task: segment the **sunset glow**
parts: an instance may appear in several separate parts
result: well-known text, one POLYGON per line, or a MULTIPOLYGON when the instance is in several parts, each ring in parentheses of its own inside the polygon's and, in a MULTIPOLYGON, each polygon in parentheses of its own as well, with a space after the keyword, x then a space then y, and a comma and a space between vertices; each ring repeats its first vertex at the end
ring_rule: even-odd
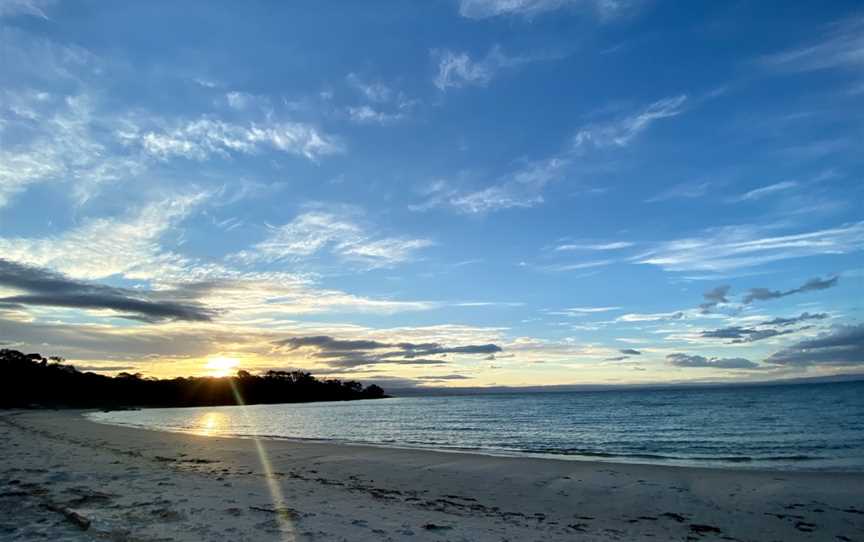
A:
POLYGON ((301 3, 201 4, 212 27, 188 23, 189 9, 170 2, 156 10, 146 2, 96 3, 0 0, 0 17, 11 33, 4 43, 0 120, 0 339, 12 349, 60 356, 80 369, 107 375, 129 373, 155 379, 296 370, 395 389, 471 388, 735 382, 842 376, 860 372, 862 256, 864 245, 862 122, 861 41, 860 5, 846 2, 812 3, 787 21, 765 6, 716 11, 709 6, 615 0, 451 0, 444 2, 343 3, 329 10, 301 3), (151 45, 134 38, 161 29, 169 30, 151 45), (242 48, 213 38, 228 33, 242 48), (394 47, 397 34, 412 37, 394 47))
POLYGON ((234 372, 239 363, 238 359, 225 357, 215 357, 208 360, 205 366, 208 371, 208 376, 221 377, 228 376, 234 372))

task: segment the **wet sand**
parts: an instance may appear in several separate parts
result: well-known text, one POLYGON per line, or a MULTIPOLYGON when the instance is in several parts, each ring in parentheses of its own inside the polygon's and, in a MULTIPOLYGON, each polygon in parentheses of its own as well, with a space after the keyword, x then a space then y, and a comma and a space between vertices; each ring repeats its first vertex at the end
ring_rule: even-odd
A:
POLYGON ((463 541, 651 540, 828 541, 864 540, 864 474, 785 472, 707 469, 505 457, 318 443, 209 437, 111 426, 91 422, 75 411, 0 411, 0 540, 232 541, 253 540, 365 541, 410 540, 463 541))

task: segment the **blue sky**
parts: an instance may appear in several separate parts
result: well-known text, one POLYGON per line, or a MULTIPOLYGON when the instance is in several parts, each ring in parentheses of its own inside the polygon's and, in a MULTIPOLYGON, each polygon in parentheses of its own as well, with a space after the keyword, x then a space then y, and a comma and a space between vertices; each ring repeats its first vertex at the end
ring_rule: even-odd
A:
POLYGON ((614 0, 444 0, 424 2, 183 2, 113 3, 0 0, 0 49, 0 341, 8 347, 64 356, 80 367, 111 373, 126 369, 155 375, 202 374, 215 365, 251 369, 301 367, 319 374, 378 381, 395 386, 464 386, 748 380, 859 372, 864 361, 864 328, 861 323, 864 159, 864 13, 856 2, 807 3, 769 2, 686 3, 614 0))

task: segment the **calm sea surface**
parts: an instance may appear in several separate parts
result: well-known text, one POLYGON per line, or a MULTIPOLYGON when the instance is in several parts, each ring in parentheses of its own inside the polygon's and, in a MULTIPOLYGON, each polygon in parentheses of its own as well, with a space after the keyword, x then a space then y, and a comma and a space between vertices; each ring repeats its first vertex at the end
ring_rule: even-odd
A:
POLYGON ((397 398, 354 402, 142 410, 92 413, 90 418, 105 423, 213 435, 321 440, 403 447, 413 447, 504 455, 536 455, 566 459, 583 459, 721 467, 864 471, 864 382, 850 383, 732 388, 551 393, 522 393, 466 396, 397 398))

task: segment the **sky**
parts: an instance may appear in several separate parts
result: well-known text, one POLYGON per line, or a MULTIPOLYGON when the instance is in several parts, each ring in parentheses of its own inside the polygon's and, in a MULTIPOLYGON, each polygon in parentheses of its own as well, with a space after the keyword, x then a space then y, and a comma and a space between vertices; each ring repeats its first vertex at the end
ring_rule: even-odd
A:
POLYGON ((670 2, 658 0, 458 0, 339 2, 128 2, 0 0, 0 347, 63 357, 81 370, 163 377, 292 368, 392 387, 499 386, 754 381, 863 372, 864 208, 864 10, 859 2, 670 2))

